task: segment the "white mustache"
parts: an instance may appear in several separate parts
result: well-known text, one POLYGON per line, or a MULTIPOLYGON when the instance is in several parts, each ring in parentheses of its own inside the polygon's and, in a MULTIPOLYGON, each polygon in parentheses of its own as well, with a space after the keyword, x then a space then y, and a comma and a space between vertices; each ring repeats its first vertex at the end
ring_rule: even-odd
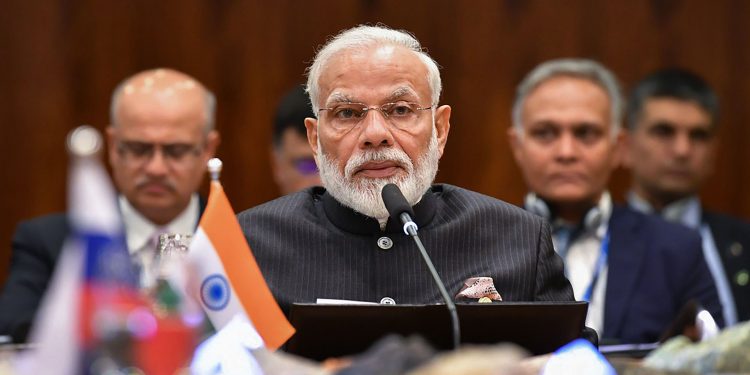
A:
POLYGON ((371 162, 391 161, 404 168, 408 175, 414 172, 414 167, 410 158, 401 150, 390 148, 385 148, 377 150, 368 150, 352 155, 345 166, 344 175, 347 179, 351 179, 354 174, 365 164, 371 162))

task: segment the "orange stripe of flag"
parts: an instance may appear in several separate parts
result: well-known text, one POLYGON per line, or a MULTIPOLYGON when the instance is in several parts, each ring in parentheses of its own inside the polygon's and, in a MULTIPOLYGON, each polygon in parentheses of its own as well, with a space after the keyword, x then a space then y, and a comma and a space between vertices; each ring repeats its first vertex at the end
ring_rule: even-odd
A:
POLYGON ((220 258, 231 284, 247 314, 269 349, 274 350, 284 344, 295 331, 282 312, 266 283, 241 229, 234 213, 219 181, 212 181, 207 207, 200 221, 200 226, 206 233, 220 258))

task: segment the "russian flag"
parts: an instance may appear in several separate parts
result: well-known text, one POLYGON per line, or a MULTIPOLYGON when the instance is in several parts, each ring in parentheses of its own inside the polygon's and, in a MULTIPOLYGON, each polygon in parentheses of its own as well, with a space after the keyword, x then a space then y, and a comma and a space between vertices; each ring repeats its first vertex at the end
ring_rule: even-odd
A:
POLYGON ((104 317, 116 317, 119 312, 139 304, 133 271, 126 245, 115 192, 107 174, 98 157, 102 142, 100 134, 94 128, 83 126, 71 132, 68 143, 71 154, 71 163, 68 184, 68 216, 71 232, 63 248, 47 291, 42 301, 29 337, 29 342, 37 345, 35 349, 22 352, 13 363, 17 374, 71 374, 86 373, 87 369, 81 367, 84 362, 84 350, 94 348, 97 325, 100 330, 112 322, 104 317))
POLYGON ((274 350, 284 344, 295 332, 278 305, 264 279, 229 202, 219 181, 215 178, 211 183, 208 201, 197 230, 191 242, 187 257, 189 267, 198 280, 191 289, 217 331, 221 330, 236 314, 250 321, 262 338, 267 348, 274 350))

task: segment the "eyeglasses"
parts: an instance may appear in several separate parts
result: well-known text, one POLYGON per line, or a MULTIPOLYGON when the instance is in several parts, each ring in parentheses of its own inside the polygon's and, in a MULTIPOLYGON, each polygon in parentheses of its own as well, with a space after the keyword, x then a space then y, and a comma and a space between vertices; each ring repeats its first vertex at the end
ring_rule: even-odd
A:
POLYGON ((136 141, 123 140, 117 142, 116 146, 119 153, 127 162, 134 164, 141 164, 146 162, 153 157, 157 149, 160 149, 162 156, 166 162, 175 163, 183 162, 190 156, 198 156, 201 152, 202 146, 188 143, 181 143, 159 144, 136 141))
POLYGON ((318 174, 318 170, 317 165, 313 157, 304 157, 302 158, 297 158, 292 161, 296 170, 301 174, 307 176, 318 174))
POLYGON ((370 110, 376 110, 380 112, 386 120, 395 126, 401 128, 409 127, 414 125, 419 116, 421 111, 433 109, 431 106, 425 107, 420 107, 418 103, 403 101, 396 101, 398 102, 387 103, 377 106, 371 106, 361 103, 351 103, 349 102, 336 104, 331 107, 319 109, 319 116, 322 111, 328 111, 329 122, 336 128, 345 129, 352 128, 359 124, 367 115, 370 110))

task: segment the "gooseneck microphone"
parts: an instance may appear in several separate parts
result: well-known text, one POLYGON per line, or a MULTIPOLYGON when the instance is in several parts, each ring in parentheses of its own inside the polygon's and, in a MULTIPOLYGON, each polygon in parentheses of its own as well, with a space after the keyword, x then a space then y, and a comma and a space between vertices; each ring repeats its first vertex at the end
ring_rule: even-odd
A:
POLYGON ((452 324, 453 344, 454 349, 458 349, 460 342, 460 329, 456 306, 449 295, 417 233, 418 227, 411 217, 415 216, 413 210, 401 192, 397 185, 391 183, 384 186, 381 193, 382 198, 386 208, 392 218, 399 220, 403 225, 404 233, 411 236, 414 240, 445 302, 450 315, 452 324))

